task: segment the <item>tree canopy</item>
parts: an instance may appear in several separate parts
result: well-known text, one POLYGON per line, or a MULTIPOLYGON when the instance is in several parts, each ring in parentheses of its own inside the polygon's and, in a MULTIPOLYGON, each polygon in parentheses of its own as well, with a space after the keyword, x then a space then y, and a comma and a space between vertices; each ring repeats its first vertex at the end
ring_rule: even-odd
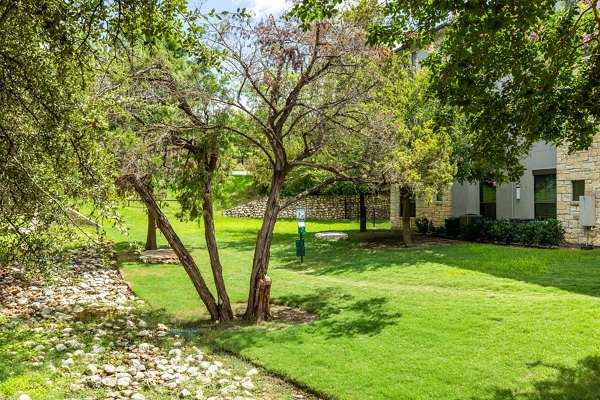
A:
MULTIPOLYGON (((587 148, 598 129, 600 94, 597 83, 600 78, 599 49, 600 20, 597 1, 587 0, 572 1, 486 0, 430 2, 393 0, 379 5, 380 17, 372 19, 368 39, 373 43, 383 43, 409 51, 426 48, 431 54, 421 63, 430 69, 432 87, 439 100, 466 115, 468 128, 472 131, 470 147, 473 151, 463 154, 471 171, 492 171, 515 178, 521 174, 520 157, 527 153, 534 142, 544 140, 556 144, 567 143, 572 150, 587 148)), ((341 2, 337 0, 305 0, 295 7, 293 12, 308 21, 336 11, 341 2)))
POLYGON ((1 0, 0 5, 0 163, 0 225, 1 260, 28 255, 41 255, 40 248, 56 239, 56 231, 68 225, 53 222, 68 222, 68 207, 78 199, 87 199, 102 204, 111 194, 111 158, 100 146, 107 133, 103 124, 102 111, 90 96, 88 90, 90 83, 115 61, 112 57, 99 57, 109 49, 125 48, 132 43, 152 44, 156 40, 169 35, 173 28, 182 24, 175 15, 186 10, 183 0, 82 0, 70 1, 48 0, 1 0))

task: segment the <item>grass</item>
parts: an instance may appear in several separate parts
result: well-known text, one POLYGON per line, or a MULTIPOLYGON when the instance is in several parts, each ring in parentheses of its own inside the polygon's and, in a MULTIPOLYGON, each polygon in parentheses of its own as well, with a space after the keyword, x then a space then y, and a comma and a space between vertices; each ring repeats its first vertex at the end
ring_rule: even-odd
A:
MULTIPOLYGON (((364 241, 374 235, 356 233, 356 223, 307 221, 308 231, 342 230, 351 234, 349 242, 318 242, 309 234, 305 264, 300 264, 294 254, 295 221, 283 220, 277 223, 273 246, 270 275, 273 279, 272 298, 274 302, 300 307, 321 314, 313 324, 289 325, 273 322, 251 327, 240 323, 216 329, 205 324, 194 339, 200 343, 229 350, 329 397, 343 399, 600 399, 600 252, 530 249, 473 244, 408 249, 367 247, 364 241)), ((180 266, 146 265, 130 261, 122 263, 121 269, 137 293, 157 308, 163 308, 178 319, 195 319, 207 317, 180 266)), ((217 230, 228 288, 233 302, 245 302, 254 240, 261 221, 244 219, 218 218, 217 230)), ((209 280, 208 260, 204 250, 201 229, 194 223, 175 223, 176 227, 209 280)), ((142 209, 127 208, 123 213, 131 228, 130 239, 143 241, 145 221, 142 209)), ((114 240, 121 240, 115 232, 110 232, 114 240)), ((387 224, 379 223, 377 229, 385 228, 387 224)))

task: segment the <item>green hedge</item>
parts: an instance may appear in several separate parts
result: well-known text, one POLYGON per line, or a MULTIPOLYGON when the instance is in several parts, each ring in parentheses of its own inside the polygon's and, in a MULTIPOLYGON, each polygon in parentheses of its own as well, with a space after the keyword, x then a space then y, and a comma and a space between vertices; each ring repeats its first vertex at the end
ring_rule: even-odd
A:
MULTIPOLYGON (((552 246, 560 244, 564 241, 564 228, 556 219, 538 220, 527 222, 512 222, 504 219, 498 220, 480 219, 460 228, 460 239, 468 241, 476 241, 507 244, 520 244, 526 246, 552 246)), ((425 218, 421 218, 417 220, 417 228, 420 233, 438 235, 443 232, 434 228, 430 221, 425 218)), ((445 236, 457 237, 458 233, 453 225, 459 221, 453 220, 446 223, 445 236)))

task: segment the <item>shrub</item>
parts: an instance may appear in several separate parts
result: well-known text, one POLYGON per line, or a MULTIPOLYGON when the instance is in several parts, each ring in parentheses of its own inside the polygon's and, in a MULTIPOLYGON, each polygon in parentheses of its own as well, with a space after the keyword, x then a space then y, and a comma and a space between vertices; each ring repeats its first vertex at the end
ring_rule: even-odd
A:
POLYGON ((490 232, 491 240, 503 243, 508 244, 515 242, 517 237, 516 232, 517 224, 503 219, 494 222, 494 223, 491 227, 490 232))
POLYGON ((432 221, 428 219, 425 217, 421 217, 415 220, 415 222, 417 231, 421 234, 425 235, 433 231, 434 227, 432 221))
POLYGON ((543 221, 536 221, 536 225, 533 238, 533 243, 537 245, 557 245, 564 241, 564 229, 560 223, 555 219, 548 219, 543 221))
POLYGON ((438 227, 433 227, 432 232, 431 230, 431 235, 437 237, 446 237, 446 230, 445 226, 440 226, 438 227))
POLYGON ((505 244, 517 243, 526 246, 536 245, 536 246, 559 245, 564 239, 564 229, 558 221, 554 219, 550 219, 542 221, 533 221, 526 223, 513 222, 505 220, 498 220, 496 221, 483 219, 475 222, 462 228, 461 233, 461 238, 465 240, 478 240, 486 242, 497 242, 505 244))
POLYGON ((495 241, 492 233, 492 229, 496 222, 496 221, 487 218, 483 218, 483 219, 476 221, 478 233, 479 240, 486 242, 495 241))

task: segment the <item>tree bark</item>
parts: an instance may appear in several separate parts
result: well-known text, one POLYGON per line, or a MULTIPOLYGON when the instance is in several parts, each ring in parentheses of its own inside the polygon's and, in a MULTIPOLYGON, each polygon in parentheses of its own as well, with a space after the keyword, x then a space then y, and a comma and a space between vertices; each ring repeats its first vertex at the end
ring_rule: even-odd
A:
POLYGON ((271 278, 267 275, 270 256, 271 241, 275 225, 280 208, 279 202, 284 180, 284 172, 275 170, 272 178, 271 187, 261 228, 258 234, 255 249, 248 301, 245 318, 256 322, 271 319, 270 306, 270 292, 272 283, 271 278))
POLYGON ((214 280, 217 292, 218 303, 217 304, 220 321, 225 322, 231 321, 235 319, 225 285, 222 272, 223 270, 219 255, 215 232, 213 207, 212 198, 212 174, 216 168, 217 160, 217 156, 213 153, 207 166, 208 177, 204 181, 203 208, 203 219, 205 226, 204 232, 214 280))
POLYGON ((147 220, 148 218, 147 237, 145 246, 145 250, 156 250, 157 248, 156 221, 152 212, 148 208, 148 213, 147 220))
POLYGON ((219 312, 218 307, 212 294, 208 288, 194 260, 181 241, 166 217, 162 212, 150 192, 139 178, 132 176, 126 177, 154 217, 158 227, 178 257, 201 299, 205 305, 210 315, 212 320, 219 320, 219 312))
POLYGON ((401 189, 402 191, 401 197, 402 205, 402 222, 403 240, 406 247, 410 247, 412 244, 412 240, 410 218, 410 192, 405 189, 401 189))
POLYGON ((362 192, 359 195, 359 223, 360 229, 359 227, 360 232, 367 232, 367 209, 365 203, 365 196, 362 192))

